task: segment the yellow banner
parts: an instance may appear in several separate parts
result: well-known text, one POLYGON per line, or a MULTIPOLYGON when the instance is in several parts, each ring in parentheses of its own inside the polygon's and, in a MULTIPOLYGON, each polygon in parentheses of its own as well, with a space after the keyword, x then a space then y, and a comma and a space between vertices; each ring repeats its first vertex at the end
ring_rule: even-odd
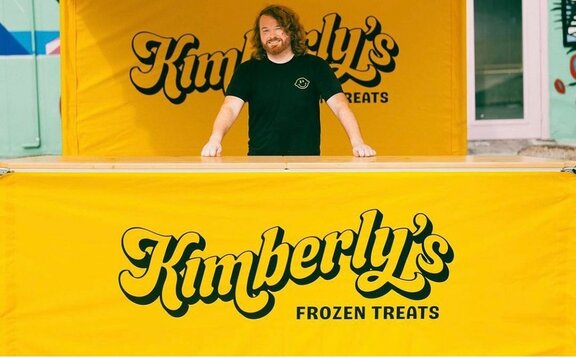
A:
MULTIPOLYGON (((262 1, 226 2, 174 0, 167 1, 113 0, 62 0, 61 4, 63 85, 63 130, 64 154, 71 155, 120 156, 133 155, 197 155, 210 136, 212 124, 224 97, 224 92, 237 65, 249 58, 251 49, 247 40, 256 15, 268 3, 262 1)), ((416 1, 393 0, 379 1, 363 0, 348 2, 294 0, 288 5, 299 14, 307 32, 309 52, 328 60, 341 82, 367 142, 382 155, 461 155, 466 153, 465 42, 465 2, 460 0, 416 1)), ((322 104, 322 155, 351 155, 351 148, 345 132, 326 104, 322 104)), ((225 155, 247 155, 247 110, 245 109, 223 143, 225 155)))
POLYGON ((425 173, 269 173, 14 173, 0 177, 0 355, 544 355, 576 355, 576 290, 575 239, 576 188, 573 175, 562 173, 425 173))

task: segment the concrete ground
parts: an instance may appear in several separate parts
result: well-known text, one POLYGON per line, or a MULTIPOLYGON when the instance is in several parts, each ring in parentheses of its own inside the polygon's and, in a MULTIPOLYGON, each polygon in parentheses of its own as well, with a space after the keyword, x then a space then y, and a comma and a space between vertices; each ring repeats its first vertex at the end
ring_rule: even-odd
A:
POLYGON ((468 155, 515 155, 558 159, 571 160, 576 160, 576 143, 564 143, 553 140, 520 139, 518 140, 480 140, 468 141, 468 155))

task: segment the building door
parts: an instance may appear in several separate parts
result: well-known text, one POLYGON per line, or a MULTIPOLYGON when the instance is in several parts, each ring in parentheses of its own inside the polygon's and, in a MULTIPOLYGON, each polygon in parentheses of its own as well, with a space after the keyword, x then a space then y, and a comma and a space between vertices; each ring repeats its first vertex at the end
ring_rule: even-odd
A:
POLYGON ((547 64, 546 58, 547 2, 540 0, 467 0, 467 17, 468 109, 468 139, 500 139, 545 138, 549 137, 546 97, 547 89, 544 69, 547 64))
POLYGON ((50 0, 0 0, 0 157, 14 157, 61 153, 61 127, 59 109, 60 87, 60 64, 59 45, 59 2, 50 0))

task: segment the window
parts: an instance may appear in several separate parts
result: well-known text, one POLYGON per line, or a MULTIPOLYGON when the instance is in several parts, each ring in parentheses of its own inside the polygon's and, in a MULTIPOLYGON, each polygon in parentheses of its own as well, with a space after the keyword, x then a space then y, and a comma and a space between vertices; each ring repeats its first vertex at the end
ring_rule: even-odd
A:
POLYGON ((543 97, 542 85, 545 42, 546 3, 538 0, 467 0, 468 16, 468 107, 469 139, 540 138, 548 134, 543 128, 547 120, 543 114, 543 97))

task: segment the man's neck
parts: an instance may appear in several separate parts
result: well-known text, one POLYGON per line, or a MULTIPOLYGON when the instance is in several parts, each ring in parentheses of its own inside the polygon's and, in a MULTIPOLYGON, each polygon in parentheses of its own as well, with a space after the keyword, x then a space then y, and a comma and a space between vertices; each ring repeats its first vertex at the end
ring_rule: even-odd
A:
POLYGON ((267 54, 267 58, 272 62, 277 64, 281 64, 289 62, 294 56, 294 53, 290 50, 292 49, 286 49, 286 50, 279 54, 275 55, 268 53, 267 54))

